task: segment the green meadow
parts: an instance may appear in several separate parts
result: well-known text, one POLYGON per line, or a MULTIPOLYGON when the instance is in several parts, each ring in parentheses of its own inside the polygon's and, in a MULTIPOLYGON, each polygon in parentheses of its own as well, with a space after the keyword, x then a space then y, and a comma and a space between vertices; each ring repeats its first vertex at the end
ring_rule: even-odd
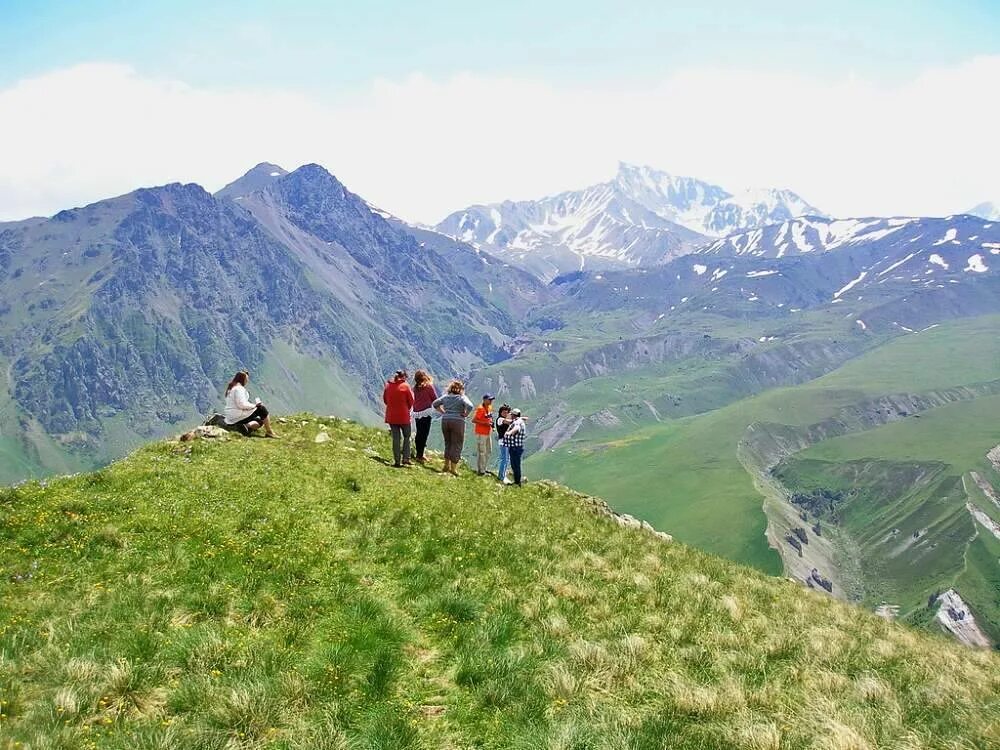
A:
POLYGON ((283 440, 243 439, 158 442, 100 471, 4 489, 0 500, 0 748, 206 749, 575 748, 641 749, 984 748, 1000 742, 1000 663, 996 654, 959 646, 704 552, 613 523, 591 499, 545 481, 510 488, 463 470, 460 479, 440 475, 434 465, 394 471, 386 433, 344 421, 303 415, 280 424, 283 440))

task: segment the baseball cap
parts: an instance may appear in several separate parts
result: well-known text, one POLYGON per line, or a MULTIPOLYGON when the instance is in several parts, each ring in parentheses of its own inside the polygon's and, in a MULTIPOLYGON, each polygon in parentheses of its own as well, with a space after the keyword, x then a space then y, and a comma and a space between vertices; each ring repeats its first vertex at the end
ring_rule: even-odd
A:
POLYGON ((520 417, 521 415, 521 410, 517 408, 513 408, 515 409, 512 409, 511 414, 516 417, 520 417))
POLYGON ((493 394, 489 393, 485 393, 482 397, 483 400, 495 400, 495 396, 493 394))

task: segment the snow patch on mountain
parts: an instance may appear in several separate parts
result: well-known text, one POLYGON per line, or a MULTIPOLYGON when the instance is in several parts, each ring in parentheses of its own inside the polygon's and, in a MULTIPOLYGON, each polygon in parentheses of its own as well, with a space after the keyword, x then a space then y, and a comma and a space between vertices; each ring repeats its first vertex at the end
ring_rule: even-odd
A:
POLYGON ((988 267, 984 262, 982 255, 976 254, 968 258, 968 264, 964 270, 969 272, 982 273, 989 271, 988 267))
POLYGON ((839 299, 844 294, 849 291, 866 278, 869 273, 866 271, 862 271, 859 276, 854 279, 833 294, 834 299, 839 299))
POLYGON ((957 234, 957 230, 954 228, 949 228, 945 234, 944 237, 934 243, 935 246, 939 246, 956 240, 957 234))

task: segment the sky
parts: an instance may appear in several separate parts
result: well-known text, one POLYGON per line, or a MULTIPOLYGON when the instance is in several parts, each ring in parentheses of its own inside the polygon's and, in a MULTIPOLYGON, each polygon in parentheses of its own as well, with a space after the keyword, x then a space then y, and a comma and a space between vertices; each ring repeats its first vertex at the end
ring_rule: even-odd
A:
POLYGON ((371 202, 410 221, 432 223, 469 204, 536 197, 608 180, 620 160, 705 179, 729 188, 785 186, 834 216, 952 214, 984 201, 1000 202, 1000 0, 817 2, 706 0, 699 2, 560 1, 450 2, 161 2, 0 0, 0 221, 49 214, 145 186, 182 180, 216 190, 262 160, 291 168, 317 161, 371 202))

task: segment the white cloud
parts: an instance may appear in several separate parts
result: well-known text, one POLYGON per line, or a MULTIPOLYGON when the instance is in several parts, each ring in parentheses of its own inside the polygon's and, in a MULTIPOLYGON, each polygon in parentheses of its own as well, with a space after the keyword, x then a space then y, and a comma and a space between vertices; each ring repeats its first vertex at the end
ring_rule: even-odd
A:
POLYGON ((0 93, 0 218, 10 219, 59 210, 147 185, 192 180, 214 190, 263 159, 291 168, 311 160, 321 163, 370 201, 411 220, 433 221, 469 203, 540 195, 607 179, 619 158, 716 181, 726 186, 771 185, 792 188, 818 206, 838 215, 952 213, 1000 196, 1000 155, 995 128, 1000 118, 1000 98, 992 95, 1000 75, 1000 56, 978 58, 890 86, 853 78, 831 81, 794 75, 718 69, 682 71, 650 87, 564 88, 533 80, 459 75, 442 81, 416 75, 397 81, 375 81, 367 92, 347 102, 278 91, 198 89, 179 82, 146 78, 126 66, 88 63, 22 81, 0 93))

